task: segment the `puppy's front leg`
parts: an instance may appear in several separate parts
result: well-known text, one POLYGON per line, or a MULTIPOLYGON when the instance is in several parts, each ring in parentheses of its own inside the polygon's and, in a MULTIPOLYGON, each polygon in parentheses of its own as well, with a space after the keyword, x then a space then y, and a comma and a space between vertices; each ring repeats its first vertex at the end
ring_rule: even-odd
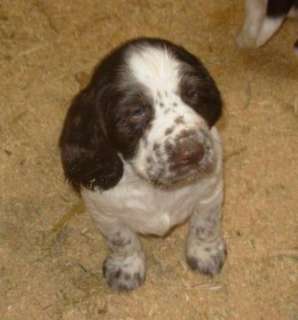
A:
POLYGON ((136 288, 143 284, 145 277, 145 257, 136 234, 134 233, 125 226, 120 225, 116 226, 114 224, 112 230, 102 230, 107 240, 108 245, 111 251, 111 255, 106 258, 103 265, 103 274, 106 279, 108 284, 112 289, 128 291, 136 288))
POLYGON ((202 202, 194 213, 190 222, 189 231, 186 246, 186 256, 187 262, 191 269, 195 271, 199 271, 204 274, 213 275, 217 274, 222 268, 227 253, 225 241, 222 236, 221 227, 221 216, 222 194, 222 190, 213 196, 211 200, 206 202, 207 203, 202 202))

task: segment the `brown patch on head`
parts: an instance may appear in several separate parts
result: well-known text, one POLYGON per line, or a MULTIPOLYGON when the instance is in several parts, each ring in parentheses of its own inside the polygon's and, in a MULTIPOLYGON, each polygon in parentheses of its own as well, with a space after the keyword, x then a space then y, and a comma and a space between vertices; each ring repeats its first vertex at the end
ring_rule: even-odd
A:
POLYGON ((175 120, 174 122, 177 124, 185 124, 185 121, 183 116, 178 116, 175 120))
POLYGON ((181 98, 183 102, 191 108, 205 120, 210 127, 212 127, 221 115, 222 109, 222 103, 220 94, 214 81, 205 68, 197 61, 198 63, 192 65, 191 67, 185 68, 184 73, 179 84, 180 86, 178 91, 181 98))
POLYGON ((118 100, 117 98, 117 94, 113 94, 111 89, 111 95, 110 100, 115 99, 115 102, 109 111, 109 116, 105 124, 108 134, 108 136, 114 144, 114 148, 122 153, 125 159, 133 157, 137 146, 140 141, 145 141, 152 124, 151 122, 153 118, 154 111, 152 107, 152 103, 151 98, 146 95, 146 92, 143 92, 141 87, 135 86, 128 90, 118 93, 118 100))
POLYGON ((165 132, 166 137, 168 135, 169 135, 174 131, 175 127, 169 127, 171 128, 167 128, 165 132))
POLYGON ((75 117, 74 118, 73 122, 74 120, 74 124, 75 126, 79 126, 81 122, 81 117, 82 116, 78 115, 75 117))

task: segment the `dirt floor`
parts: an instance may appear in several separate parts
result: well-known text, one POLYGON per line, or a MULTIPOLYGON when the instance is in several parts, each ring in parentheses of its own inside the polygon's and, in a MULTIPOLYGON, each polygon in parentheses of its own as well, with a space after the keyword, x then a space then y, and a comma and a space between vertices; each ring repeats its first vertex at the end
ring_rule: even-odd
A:
POLYGON ((109 320, 160 319, 261 320, 298 320, 298 58, 293 53, 292 46, 297 37, 298 23, 289 20, 269 44, 259 50, 239 50, 235 44, 235 37, 240 28, 243 17, 243 1, 231 0, 204 1, 118 0, 61 0, 57 1, 35 0, 0 0, 0 183, 0 320, 57 320, 98 319, 109 320), (104 54, 124 40, 141 35, 163 37, 183 45, 199 56, 216 79, 225 101, 225 116, 218 126, 225 144, 225 177, 224 232, 229 246, 229 256, 222 273, 212 279, 190 272, 186 265, 183 252, 186 228, 182 226, 165 239, 151 238, 143 239, 148 261, 147 281, 143 287, 130 294, 116 294, 106 286, 101 273, 101 264, 107 252, 105 244, 78 198, 64 181, 57 146, 57 141, 70 99, 85 82, 93 67, 104 54))

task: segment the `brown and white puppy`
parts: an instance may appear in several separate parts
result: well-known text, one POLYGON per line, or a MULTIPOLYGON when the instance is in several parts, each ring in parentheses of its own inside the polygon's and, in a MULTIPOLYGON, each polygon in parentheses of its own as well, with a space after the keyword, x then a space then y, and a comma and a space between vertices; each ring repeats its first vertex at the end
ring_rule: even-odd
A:
POLYGON ((165 40, 148 38, 142 38, 127 42, 114 50, 99 63, 89 84, 74 98, 66 117, 60 141, 62 161, 66 178, 82 196, 88 209, 108 243, 111 253, 104 262, 103 273, 108 283, 113 289, 130 290, 140 286, 144 281, 146 272, 145 257, 137 233, 163 236, 174 226, 182 223, 191 217, 186 246, 186 256, 188 264, 194 270, 213 275, 219 272, 223 265, 226 254, 226 248, 221 231, 221 209, 223 197, 222 156, 221 141, 214 125, 221 115, 222 101, 215 83, 199 59, 181 47, 165 40))
MULTIPOLYGON (((237 39, 237 42, 240 47, 259 47, 263 45, 272 37, 282 24, 287 17, 298 17, 298 0, 246 0, 245 5, 245 20, 241 31, 237 39)), ((294 47, 297 53, 298 45, 297 40, 294 47)))

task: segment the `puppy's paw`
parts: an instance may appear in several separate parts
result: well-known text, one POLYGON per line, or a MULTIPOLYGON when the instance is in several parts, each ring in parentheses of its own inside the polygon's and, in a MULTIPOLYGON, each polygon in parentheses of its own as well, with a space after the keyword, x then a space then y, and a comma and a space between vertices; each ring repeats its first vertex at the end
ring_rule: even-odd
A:
POLYGON ((108 284, 112 289, 120 291, 129 291, 134 289, 140 286, 144 283, 145 277, 145 261, 143 256, 139 254, 135 254, 127 257, 115 256, 110 256, 105 259, 103 266, 103 274, 106 279, 108 284))
POLYGON ((213 276, 221 271, 226 257, 227 253, 226 245, 224 239, 217 240, 219 241, 208 243, 197 243, 195 242, 189 245, 187 249, 186 260, 190 268, 194 271, 198 271, 204 274, 213 276))

